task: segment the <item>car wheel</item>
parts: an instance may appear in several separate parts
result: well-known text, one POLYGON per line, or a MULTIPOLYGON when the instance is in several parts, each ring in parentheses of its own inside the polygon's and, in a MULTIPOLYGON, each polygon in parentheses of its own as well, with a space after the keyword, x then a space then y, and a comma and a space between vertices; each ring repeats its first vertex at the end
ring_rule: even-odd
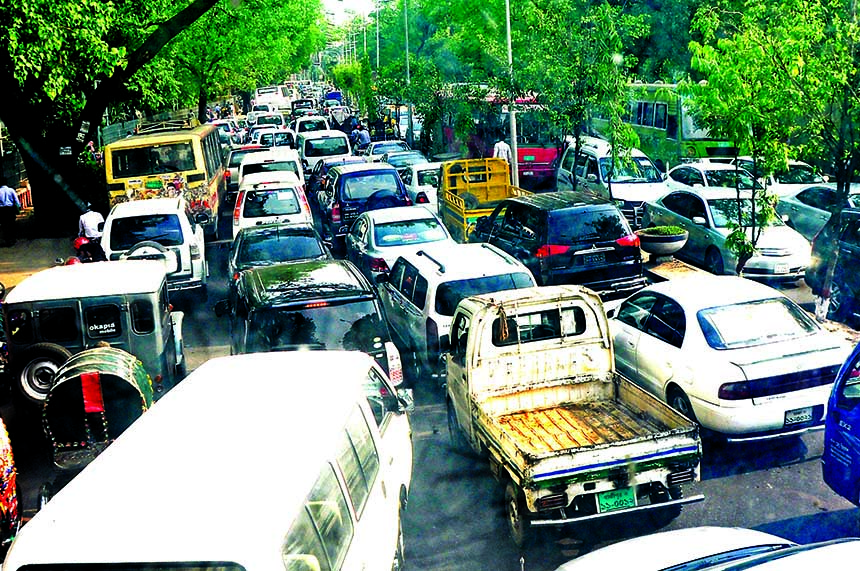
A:
POLYGON ((705 266, 708 271, 716 275, 723 275, 725 270, 722 256, 718 250, 712 247, 707 250, 705 258, 705 266))
POLYGON ((505 505, 506 517, 510 535, 515 544, 520 548, 524 548, 530 544, 534 535, 526 518, 525 498, 523 494, 513 482, 508 482, 505 488, 505 505))
POLYGON ((44 401, 52 386, 55 375, 60 367, 72 354, 64 347, 51 343, 38 343, 23 351, 19 357, 15 359, 17 364, 15 377, 18 381, 18 387, 19 393, 32 403, 40 403, 44 401))
POLYGON ((688 397, 682 390, 676 387, 671 389, 667 397, 668 404, 674 409, 682 414, 693 422, 698 423, 695 413, 688 397))
POLYGON ((830 288, 830 294, 827 318, 836 321, 844 321, 851 315, 853 302, 852 298, 848 290, 844 284, 844 279, 840 272, 833 276, 830 288))

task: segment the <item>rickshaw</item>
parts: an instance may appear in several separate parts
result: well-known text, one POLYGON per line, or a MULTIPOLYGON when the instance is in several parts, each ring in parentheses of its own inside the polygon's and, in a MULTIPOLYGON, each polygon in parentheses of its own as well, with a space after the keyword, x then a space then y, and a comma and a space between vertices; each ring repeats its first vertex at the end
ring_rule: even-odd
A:
POLYGON ((81 352, 69 358, 57 371, 42 408, 42 423, 54 464, 61 472, 55 479, 42 485, 39 498, 40 507, 45 503, 146 411, 153 405, 152 380, 140 360, 126 351, 111 347, 95 347, 81 352))

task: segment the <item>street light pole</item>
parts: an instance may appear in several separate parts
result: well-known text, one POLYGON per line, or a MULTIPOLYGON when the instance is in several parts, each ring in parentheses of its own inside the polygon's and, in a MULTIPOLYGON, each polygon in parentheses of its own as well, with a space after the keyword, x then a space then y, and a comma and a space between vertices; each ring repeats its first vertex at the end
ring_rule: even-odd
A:
POLYGON ((512 184, 519 187, 518 156, 517 127, 515 109, 515 99, 513 89, 513 75, 512 52, 511 30, 510 15, 510 0, 505 0, 506 18, 507 53, 508 57, 509 73, 509 79, 511 83, 511 89, 509 101, 509 116, 511 143, 511 149, 512 157, 511 162, 512 184))
POLYGON ((377 75, 379 68, 379 60, 380 42, 379 19, 379 0, 375 0, 375 7, 376 29, 376 68, 377 75))
MULTIPOLYGON (((406 59, 406 80, 407 86, 411 85, 409 55, 409 42, 408 19, 408 0, 404 0, 404 15, 405 37, 406 59)), ((407 142, 411 148, 414 145, 412 114, 412 110, 411 99, 407 104, 407 142)))

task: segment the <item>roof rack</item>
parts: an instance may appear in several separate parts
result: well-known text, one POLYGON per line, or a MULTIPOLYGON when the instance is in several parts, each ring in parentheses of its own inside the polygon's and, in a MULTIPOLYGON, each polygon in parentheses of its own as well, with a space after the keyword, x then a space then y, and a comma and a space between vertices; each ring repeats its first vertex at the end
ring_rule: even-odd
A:
POLYGON ((429 254, 423 250, 419 250, 415 255, 426 257, 437 265, 440 273, 445 273, 446 270, 444 265, 429 254))
POLYGON ((190 129, 191 127, 189 123, 185 120, 169 120, 154 122, 140 124, 138 128, 138 134, 148 134, 183 129, 190 129))

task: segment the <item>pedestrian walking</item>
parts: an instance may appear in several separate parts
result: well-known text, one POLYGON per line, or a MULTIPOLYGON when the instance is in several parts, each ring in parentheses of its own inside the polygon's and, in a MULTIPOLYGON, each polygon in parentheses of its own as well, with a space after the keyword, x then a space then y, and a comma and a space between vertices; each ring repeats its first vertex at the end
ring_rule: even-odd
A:
POLYGON ((507 161, 509 165, 511 164, 512 154, 511 148, 508 143, 504 140, 503 136, 500 136, 494 146, 493 151, 493 157, 502 158, 507 161))
POLYGON ((2 232, 3 242, 3 246, 9 246, 14 244, 17 238, 15 229, 17 213, 21 210, 21 205, 15 190, 8 186, 7 182, 4 176, 0 175, 0 232, 2 232))

